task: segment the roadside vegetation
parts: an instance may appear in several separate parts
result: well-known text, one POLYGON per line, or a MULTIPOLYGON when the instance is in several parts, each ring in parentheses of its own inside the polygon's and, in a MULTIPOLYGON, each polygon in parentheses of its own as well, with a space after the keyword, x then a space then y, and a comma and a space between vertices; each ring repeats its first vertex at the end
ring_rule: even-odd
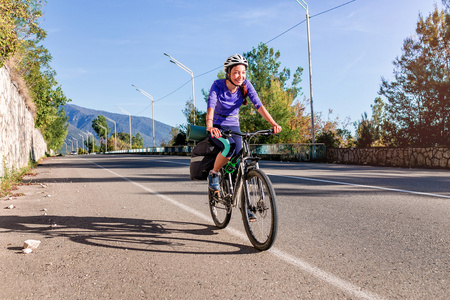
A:
POLYGON ((8 170, 5 168, 4 172, 4 176, 0 178, 1 179, 0 184, 0 198, 13 194, 16 187, 18 185, 22 182, 24 176, 33 174, 33 169, 37 166, 37 162, 30 162, 29 165, 23 168, 14 170, 8 170))
MULTIPOLYGON (((130 141, 130 134, 123 132, 119 132, 115 135, 113 131, 108 126, 106 119, 103 115, 100 115, 92 121, 92 127, 93 129, 99 137, 100 145, 100 151, 128 150, 131 146, 132 149, 139 149, 144 147, 143 137, 138 132, 135 137, 133 134, 130 141)), ((92 147, 95 147, 95 143, 92 143, 91 137, 83 144, 91 151, 92 147)))
MULTIPOLYGON (((316 138, 316 143, 325 143, 327 148, 350 147, 415 147, 450 146, 450 0, 442 0, 445 9, 440 11, 437 7, 427 16, 419 15, 415 35, 406 38, 403 43, 402 54, 394 60, 393 81, 382 78, 379 91, 371 105, 372 113, 362 112, 361 119, 351 123, 348 118, 341 120, 329 110, 326 117, 320 112, 314 114, 316 138), (354 137, 349 130, 353 124, 355 131, 354 137)), ((311 116, 308 112, 309 100, 303 94, 299 86, 303 70, 300 66, 292 75, 288 68, 281 68, 281 53, 262 43, 243 55, 249 60, 248 78, 256 88, 263 103, 283 129, 279 136, 261 139, 257 143, 311 143, 311 116)), ((194 110, 192 100, 188 100, 183 111, 187 121, 173 130, 168 145, 186 145, 185 139, 187 126, 193 123, 204 126, 206 112, 194 110)), ((264 129, 268 126, 250 104, 242 107, 240 113, 241 129, 245 131, 264 129)), ((226 78, 221 70, 216 78, 226 78)), ((208 91, 203 90, 204 99, 207 99, 208 91)))
MULTIPOLYGON (((419 15, 414 35, 407 37, 404 41, 401 55, 394 60, 393 80, 381 79, 378 95, 374 95, 371 113, 363 112, 360 119, 352 123, 348 117, 342 120, 333 115, 333 111, 314 113, 314 129, 316 133, 316 142, 325 143, 327 148, 342 147, 409 147, 450 146, 450 0, 442 0, 444 10, 435 9, 427 15, 419 15), (352 125, 356 135, 351 134, 352 125)), ((42 9, 47 0, 1 0, 0 5, 0 67, 7 63, 30 109, 35 115, 35 126, 41 130, 49 149, 60 149, 67 135, 68 120, 63 105, 72 100, 67 99, 56 79, 56 73, 50 66, 52 56, 42 43, 47 34, 39 25, 39 20, 43 15, 42 9)), ((260 138, 257 143, 308 143, 312 141, 311 118, 309 111, 309 101, 300 88, 304 68, 298 66, 294 72, 281 65, 281 53, 262 43, 243 54, 249 61, 248 78, 256 88, 264 104, 283 129, 279 136, 260 138)), ((170 139, 165 145, 185 145, 186 128, 190 124, 204 125, 206 112, 195 110, 191 99, 186 101, 184 112, 186 123, 180 125, 172 131, 170 139)), ((240 119, 242 130, 256 130, 268 126, 250 104, 241 108, 240 119)), ((130 136, 126 133, 118 133, 118 139, 108 138, 108 149, 129 149, 130 136)), ((141 146, 142 136, 131 136, 133 148, 141 146)), ((99 136, 107 138, 105 130, 93 124, 94 129, 99 136)), ((225 78, 222 70, 216 78, 225 78)), ((204 100, 209 92, 203 89, 204 100)), ((92 143, 88 140, 85 144, 89 147, 92 143)), ((108 137, 111 132, 108 127, 108 137)))
POLYGON ((19 91, 25 100, 28 108, 35 115, 35 127, 40 130, 47 144, 47 151, 61 149, 68 131, 68 119, 65 114, 64 105, 71 100, 67 99, 56 79, 56 73, 51 67, 52 56, 42 43, 46 36, 46 32, 39 25, 39 20, 43 15, 42 8, 46 4, 46 0, 0 0, 0 67, 7 65, 10 70, 13 80, 18 83, 19 91))

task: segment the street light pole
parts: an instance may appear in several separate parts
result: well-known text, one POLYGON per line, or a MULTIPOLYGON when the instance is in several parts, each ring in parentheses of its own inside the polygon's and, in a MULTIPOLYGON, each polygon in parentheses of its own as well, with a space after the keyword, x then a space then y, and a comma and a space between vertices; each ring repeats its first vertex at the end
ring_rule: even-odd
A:
POLYGON ((105 130, 106 134, 106 141, 105 154, 107 151, 107 137, 108 133, 107 132, 107 128, 106 128, 103 126, 99 124, 96 124, 105 130))
POLYGON ((115 145, 114 150, 118 150, 116 149, 117 147, 117 137, 116 126, 116 122, 113 120, 105 116, 104 116, 106 119, 114 123, 115 140, 115 145))
POLYGON ((133 84, 131 85, 136 88, 136 90, 142 94, 150 99, 151 99, 152 103, 152 122, 153 134, 152 132, 153 138, 153 147, 155 147, 155 134, 154 111, 154 99, 151 95, 139 88, 133 84))
POLYGON ((78 155, 78 140, 76 138, 72 137, 76 142, 76 151, 78 155))
MULTIPOLYGON (((306 11, 307 30, 308 48, 309 70, 310 93, 310 95, 311 115, 312 137, 312 142, 314 145, 315 141, 315 135, 314 120, 313 99, 312 78, 312 73, 311 52, 310 31, 310 17, 309 13, 308 4, 303 0, 296 0, 306 11)), ((313 158, 315 158, 315 151, 313 151, 313 158)))
POLYGON ((194 82, 194 75, 193 71, 188 68, 177 60, 168 54, 166 53, 163 54, 171 59, 170 62, 173 63, 191 75, 192 81, 192 88, 193 106, 194 109, 193 114, 193 125, 195 125, 196 114, 195 111, 195 101, 194 82))
POLYGON ((84 136, 78 133, 78 136, 79 134, 82 138, 82 147, 84 153, 84 136))
POLYGON ((130 151, 132 148, 132 136, 131 121, 131 114, 123 109, 121 107, 117 106, 120 110, 129 115, 129 120, 130 136, 130 151))
POLYGON ((92 153, 95 153, 95 139, 93 134, 89 132, 87 132, 88 137, 90 135, 92 135, 92 153))
POLYGON ((89 133, 85 132, 82 133, 86 135, 86 144, 87 152, 89 155, 89 140, 88 139, 89 133))

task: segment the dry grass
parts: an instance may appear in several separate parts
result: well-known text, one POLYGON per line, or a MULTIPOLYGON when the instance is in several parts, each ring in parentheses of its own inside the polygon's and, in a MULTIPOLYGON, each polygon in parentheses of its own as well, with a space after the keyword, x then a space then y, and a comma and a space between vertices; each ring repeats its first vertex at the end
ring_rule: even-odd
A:
POLYGON ((32 175, 30 176, 37 175, 32 171, 38 164, 30 162, 28 166, 17 170, 10 171, 5 169, 4 176, 0 178, 0 197, 5 197, 3 196, 11 195, 13 191, 18 189, 17 186, 21 184, 24 176, 32 175))
POLYGON ((21 75, 18 66, 19 61, 20 63, 20 58, 16 56, 6 61, 5 66, 7 66, 10 72, 11 80, 15 84, 18 89, 19 93, 25 101, 25 104, 29 111, 32 112, 34 117, 36 116, 36 106, 31 97, 29 90, 25 81, 21 75))

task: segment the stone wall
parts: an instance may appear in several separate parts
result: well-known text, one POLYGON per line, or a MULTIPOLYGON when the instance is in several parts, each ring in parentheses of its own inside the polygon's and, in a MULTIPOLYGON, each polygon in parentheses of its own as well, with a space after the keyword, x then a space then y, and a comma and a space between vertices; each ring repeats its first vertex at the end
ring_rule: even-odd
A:
POLYGON ((442 147, 418 148, 383 148, 365 148, 361 149, 347 148, 339 148, 327 149, 327 161, 331 163, 354 164, 362 165, 364 164, 378 166, 409 167, 428 168, 435 168, 450 169, 450 148, 442 147))
POLYGON ((11 82, 11 78, 9 70, 5 65, 0 70, 0 177, 4 176, 5 166, 7 170, 18 169, 27 166, 31 158, 36 161, 44 156, 46 151, 46 144, 42 135, 39 130, 34 127, 34 119, 33 115, 26 106, 24 99, 20 96, 16 83, 11 82))

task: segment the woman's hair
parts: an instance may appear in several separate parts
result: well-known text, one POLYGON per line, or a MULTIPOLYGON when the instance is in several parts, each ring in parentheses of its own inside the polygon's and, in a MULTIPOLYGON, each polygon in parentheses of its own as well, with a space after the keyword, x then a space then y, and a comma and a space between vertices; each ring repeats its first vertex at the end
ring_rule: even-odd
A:
POLYGON ((245 83, 245 82, 240 86, 240 90, 244 100, 243 103, 245 105, 247 105, 248 101, 247 98, 248 94, 247 87, 245 83))

